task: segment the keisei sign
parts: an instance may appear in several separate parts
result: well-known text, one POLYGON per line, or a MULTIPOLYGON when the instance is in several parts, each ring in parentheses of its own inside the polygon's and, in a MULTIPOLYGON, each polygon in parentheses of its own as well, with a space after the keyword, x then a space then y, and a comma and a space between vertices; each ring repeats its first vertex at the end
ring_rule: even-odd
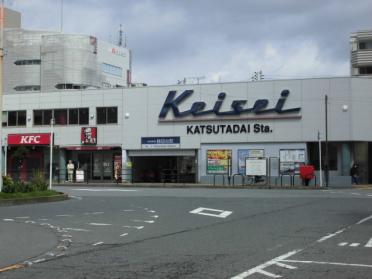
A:
POLYGON ((48 133, 34 133, 30 134, 9 134, 7 138, 8 145, 49 145, 50 143, 50 134, 48 133))
POLYGON ((255 101, 251 107, 247 106, 248 100, 233 100, 230 105, 231 109, 227 111, 221 111, 222 106, 227 94, 224 92, 219 93, 214 104, 210 109, 206 109, 207 105, 206 102, 198 101, 191 104, 190 109, 182 111, 178 107, 193 94, 194 90, 186 90, 176 97, 178 91, 169 91, 168 95, 163 105, 159 114, 159 122, 174 121, 197 121, 202 120, 205 116, 204 120, 243 119, 267 119, 290 118, 301 118, 299 114, 301 107, 285 108, 285 103, 290 93, 290 91, 286 89, 281 91, 280 96, 275 105, 270 107, 269 100, 267 99, 259 99, 255 101), (171 110, 174 117, 172 120, 166 119, 168 114, 171 110))

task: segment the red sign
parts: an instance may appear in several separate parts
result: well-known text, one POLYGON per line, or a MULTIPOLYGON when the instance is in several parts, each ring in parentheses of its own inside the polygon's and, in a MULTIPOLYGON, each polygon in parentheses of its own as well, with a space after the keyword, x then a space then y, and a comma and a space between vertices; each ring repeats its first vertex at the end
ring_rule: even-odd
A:
POLYGON ((97 127, 82 127, 81 130, 81 144, 84 145, 96 145, 97 143, 97 127))
POLYGON ((7 139, 8 141, 8 145, 49 145, 50 143, 50 135, 49 133, 45 133, 39 134, 34 133, 32 134, 9 134, 7 139))

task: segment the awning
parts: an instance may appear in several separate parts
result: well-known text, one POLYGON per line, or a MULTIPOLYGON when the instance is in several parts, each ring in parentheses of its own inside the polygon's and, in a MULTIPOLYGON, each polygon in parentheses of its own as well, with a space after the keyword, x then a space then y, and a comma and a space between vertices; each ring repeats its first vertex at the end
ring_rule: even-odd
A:
POLYGON ((104 150, 110 150, 116 148, 122 148, 119 146, 63 146, 59 148, 61 148, 66 150, 79 151, 87 151, 104 150))

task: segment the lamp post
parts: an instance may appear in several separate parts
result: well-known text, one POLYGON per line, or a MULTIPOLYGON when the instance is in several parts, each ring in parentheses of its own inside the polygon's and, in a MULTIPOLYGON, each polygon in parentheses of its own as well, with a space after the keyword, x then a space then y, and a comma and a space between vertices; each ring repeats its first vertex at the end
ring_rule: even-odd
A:
POLYGON ((320 133, 318 130, 318 135, 319 151, 319 169, 320 183, 320 187, 323 187, 323 183, 322 170, 322 155, 321 140, 320 133))
POLYGON ((51 128, 50 137, 50 160, 49 177, 49 190, 53 189, 52 188, 52 173, 53 155, 53 136, 54 130, 53 132, 54 124, 55 119, 52 117, 50 121, 51 128))
MULTIPOLYGON (((3 48, 4 42, 3 38, 4 20, 4 0, 1 0, 0 5, 0 56, 0 140, 2 137, 2 120, 3 100, 3 55, 4 53, 3 48)), ((2 163, 0 159, 0 193, 2 190, 3 186, 2 167, 2 163)), ((1 155, 2 157, 2 153, 1 151, 1 155)))

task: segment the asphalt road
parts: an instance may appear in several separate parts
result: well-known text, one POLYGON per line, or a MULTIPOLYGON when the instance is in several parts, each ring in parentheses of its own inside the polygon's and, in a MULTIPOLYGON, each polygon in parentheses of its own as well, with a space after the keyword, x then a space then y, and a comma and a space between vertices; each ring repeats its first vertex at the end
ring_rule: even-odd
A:
POLYGON ((289 190, 202 189, 100 188, 88 188, 83 186, 73 187, 58 187, 62 191, 67 192, 72 198, 68 201, 27 205, 0 207, 0 270, 10 269, 0 273, 0 278, 170 278, 334 278, 340 279, 353 278, 372 278, 372 190, 289 190))

